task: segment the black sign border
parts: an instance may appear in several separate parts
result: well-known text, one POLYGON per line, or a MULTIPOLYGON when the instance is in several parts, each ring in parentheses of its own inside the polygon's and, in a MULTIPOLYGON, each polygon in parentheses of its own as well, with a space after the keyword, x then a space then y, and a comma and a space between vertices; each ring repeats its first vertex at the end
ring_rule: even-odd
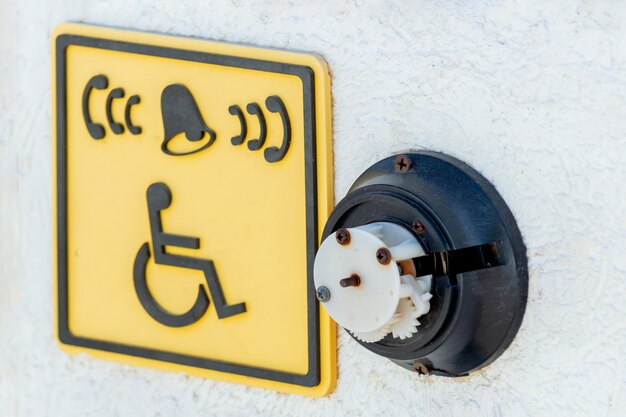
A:
POLYGON ((319 305, 315 297, 313 277, 313 264, 318 242, 318 213, 315 84, 314 70, 306 66, 181 49, 61 33, 56 40, 56 93, 57 123, 56 130, 57 209, 58 339, 65 344, 105 351, 255 378, 308 387, 318 386, 321 382, 319 305), (69 45, 80 46, 188 61, 297 76, 301 79, 303 87, 304 120, 306 216, 307 280, 308 371, 305 375, 205 358, 76 336, 69 330, 68 281, 68 216, 67 197, 68 193, 67 178, 67 125, 66 52, 69 45))

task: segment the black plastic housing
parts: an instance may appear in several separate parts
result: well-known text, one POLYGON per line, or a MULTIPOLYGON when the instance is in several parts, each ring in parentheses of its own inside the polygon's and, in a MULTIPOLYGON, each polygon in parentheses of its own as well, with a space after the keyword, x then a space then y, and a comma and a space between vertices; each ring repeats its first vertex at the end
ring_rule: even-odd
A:
POLYGON ((487 365, 499 357, 511 343, 521 324, 527 300, 528 276, 526 249, 513 215, 494 187, 483 176, 463 162, 444 154, 426 151, 402 154, 411 161, 398 168, 396 155, 383 159, 366 170, 356 181, 345 198, 337 205, 326 224, 323 239, 341 227, 353 227, 379 221, 394 222, 412 231, 427 253, 457 249, 498 241, 501 254, 507 259, 505 265, 454 275, 433 276, 431 311, 419 319, 421 324, 413 337, 403 340, 397 339, 389 335, 379 342, 369 343, 356 340, 369 350, 386 357, 408 369, 424 372, 426 367, 430 373, 448 376, 462 376, 487 365), (424 227, 412 228, 416 220, 424 227))

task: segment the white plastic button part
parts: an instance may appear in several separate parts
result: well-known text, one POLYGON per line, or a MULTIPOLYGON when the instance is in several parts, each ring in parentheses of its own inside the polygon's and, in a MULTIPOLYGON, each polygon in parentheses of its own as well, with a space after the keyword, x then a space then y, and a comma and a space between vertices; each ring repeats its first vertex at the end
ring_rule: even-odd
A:
POLYGON ((337 323, 351 332, 359 339, 366 342, 376 342, 390 333, 395 337, 403 339, 415 334, 420 322, 416 319, 430 310, 430 298, 431 276, 415 279, 412 258, 423 255, 424 251, 419 243, 409 231, 398 225, 386 222, 378 222, 362 226, 340 230, 325 239, 316 256, 314 268, 314 277, 316 288, 324 290, 323 306, 337 323))

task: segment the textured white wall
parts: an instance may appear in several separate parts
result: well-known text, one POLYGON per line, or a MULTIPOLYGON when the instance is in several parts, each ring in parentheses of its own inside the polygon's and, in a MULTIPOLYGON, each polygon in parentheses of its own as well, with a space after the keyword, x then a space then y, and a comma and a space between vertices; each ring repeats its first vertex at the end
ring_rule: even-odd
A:
POLYGON ((96 1, 0 0, 0 416, 375 416, 621 416, 626 415, 626 141, 626 3, 616 1, 377 1, 293 2, 100 0, 96 1), (522 328, 510 349, 492 366, 464 379, 420 378, 364 350, 343 333, 339 334, 339 382, 332 396, 315 400, 96 360, 86 356, 68 357, 57 348, 52 337, 50 74, 50 32, 61 21, 76 21, 314 52, 326 57, 332 70, 336 197, 341 198, 358 174, 371 163, 399 148, 417 146, 448 152, 468 162, 493 181, 513 210, 528 247, 531 280, 529 302, 522 328))

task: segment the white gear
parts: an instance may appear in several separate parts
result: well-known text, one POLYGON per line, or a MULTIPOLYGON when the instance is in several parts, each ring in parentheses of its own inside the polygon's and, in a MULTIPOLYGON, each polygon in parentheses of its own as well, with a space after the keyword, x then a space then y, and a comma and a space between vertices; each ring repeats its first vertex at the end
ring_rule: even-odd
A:
POLYGON ((389 334, 391 330, 391 326, 383 326, 382 328, 369 332, 351 332, 356 338, 364 342, 371 343, 378 341, 384 338, 388 334, 389 334))
POLYGON ((395 338, 406 339, 416 333, 419 323, 418 318, 430 310, 430 301, 431 276, 416 278, 412 262, 403 262, 424 254, 422 247, 412 234, 401 226, 392 223, 380 222, 347 229, 349 236, 348 242, 339 243, 335 234, 331 235, 324 240, 317 254, 314 267, 315 288, 326 287, 331 296, 322 304, 328 312, 340 325, 348 330, 359 340, 370 343, 379 341, 391 333, 395 338), (343 287, 339 284, 342 278, 355 276, 359 278, 358 283, 343 287), (391 256, 389 262, 382 262, 376 258, 380 249, 386 249, 391 256))
POLYGON ((420 323, 418 320, 419 314, 416 307, 413 303, 410 298, 404 298, 400 300, 396 314, 398 321, 391 326, 391 332, 394 337, 404 339, 410 337, 417 332, 417 327, 420 323))

